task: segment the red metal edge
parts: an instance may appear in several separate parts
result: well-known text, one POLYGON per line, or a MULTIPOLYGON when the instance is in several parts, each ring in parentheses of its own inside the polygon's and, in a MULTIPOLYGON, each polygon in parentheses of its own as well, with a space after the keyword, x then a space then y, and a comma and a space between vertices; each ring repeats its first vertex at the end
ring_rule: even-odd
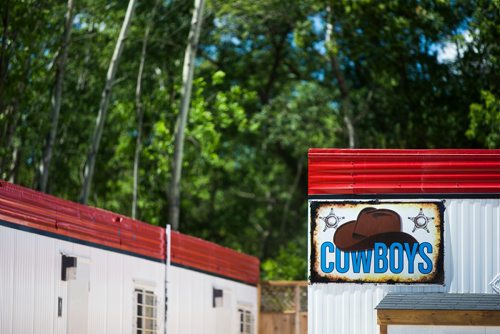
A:
POLYGON ((183 266, 235 280, 253 285, 257 285, 260 277, 260 263, 258 258, 245 254, 236 251, 216 244, 208 241, 174 231, 171 231, 171 263, 183 266))
POLYGON ((389 194, 473 194, 485 194, 500 193, 500 149, 494 149, 346 149, 319 149, 315 148, 309 150, 308 157, 309 162, 308 175, 308 195, 389 194))
POLYGON ((165 233, 163 228, 145 223, 105 210, 87 206, 69 201, 0 180, 0 219, 19 225, 63 236, 69 237, 163 261, 165 261, 165 233))

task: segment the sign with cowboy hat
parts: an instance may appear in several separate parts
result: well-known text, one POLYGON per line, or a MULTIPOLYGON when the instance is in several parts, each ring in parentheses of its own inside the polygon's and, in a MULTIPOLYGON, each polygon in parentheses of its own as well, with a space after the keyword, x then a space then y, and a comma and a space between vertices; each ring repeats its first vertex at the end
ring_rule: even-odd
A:
POLYGON ((310 279, 311 283, 328 282, 378 283, 431 283, 444 284, 443 255, 443 226, 444 206, 443 202, 431 202, 327 201, 310 201, 311 248, 310 269, 310 279))

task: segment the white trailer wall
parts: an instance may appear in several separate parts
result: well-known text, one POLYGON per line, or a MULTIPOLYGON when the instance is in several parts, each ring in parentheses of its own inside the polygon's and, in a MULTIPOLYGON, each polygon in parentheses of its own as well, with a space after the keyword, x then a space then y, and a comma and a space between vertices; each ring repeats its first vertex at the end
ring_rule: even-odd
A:
POLYGON ((257 288, 254 286, 196 271, 172 265, 168 270, 168 278, 167 289, 168 299, 167 322, 167 333, 178 334, 227 334, 240 333, 240 319, 239 308, 252 312, 253 333, 257 333, 257 288), (213 288, 223 290, 222 306, 213 307, 213 288))
POLYGON ((157 297, 157 319, 158 333, 164 333, 164 286, 165 264, 119 253, 61 240, 0 225, 0 333, 39 334, 53 333, 58 334, 67 333, 67 299, 69 281, 61 281, 61 268, 62 254, 77 257, 78 261, 77 270, 78 277, 78 266, 88 265, 89 279, 87 332, 92 334, 107 333, 133 333, 135 318, 134 291, 136 286, 147 287, 153 291, 157 297), (62 316, 58 316, 58 297, 62 297, 62 316))
MULTIPOLYGON (((445 199, 444 252, 444 267, 445 285, 390 285, 384 284, 316 283, 309 286, 309 334, 345 334, 378 333, 375 307, 388 292, 399 292, 403 293, 420 292, 481 293, 494 293, 489 283, 500 273, 500 199, 445 199)), ((421 198, 410 201, 424 201, 429 199, 421 198)))

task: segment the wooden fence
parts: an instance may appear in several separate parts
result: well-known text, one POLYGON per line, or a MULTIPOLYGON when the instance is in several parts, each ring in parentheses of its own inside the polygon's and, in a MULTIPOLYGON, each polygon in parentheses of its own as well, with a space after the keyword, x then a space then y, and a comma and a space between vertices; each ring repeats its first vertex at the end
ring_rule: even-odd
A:
POLYGON ((307 334, 307 281, 264 281, 259 285, 260 295, 259 334, 307 334))

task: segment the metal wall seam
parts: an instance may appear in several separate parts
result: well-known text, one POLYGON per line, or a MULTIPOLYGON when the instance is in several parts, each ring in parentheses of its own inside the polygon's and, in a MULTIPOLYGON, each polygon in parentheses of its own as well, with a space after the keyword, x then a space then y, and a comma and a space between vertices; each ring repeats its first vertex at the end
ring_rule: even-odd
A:
POLYGON ((13 231, 0 225, 0 301, 0 333, 13 333, 13 320, 14 298, 14 282, 15 278, 14 276, 16 261, 13 255, 15 255, 15 246, 16 236, 13 231), (12 287, 8 289, 1 287, 12 287))

